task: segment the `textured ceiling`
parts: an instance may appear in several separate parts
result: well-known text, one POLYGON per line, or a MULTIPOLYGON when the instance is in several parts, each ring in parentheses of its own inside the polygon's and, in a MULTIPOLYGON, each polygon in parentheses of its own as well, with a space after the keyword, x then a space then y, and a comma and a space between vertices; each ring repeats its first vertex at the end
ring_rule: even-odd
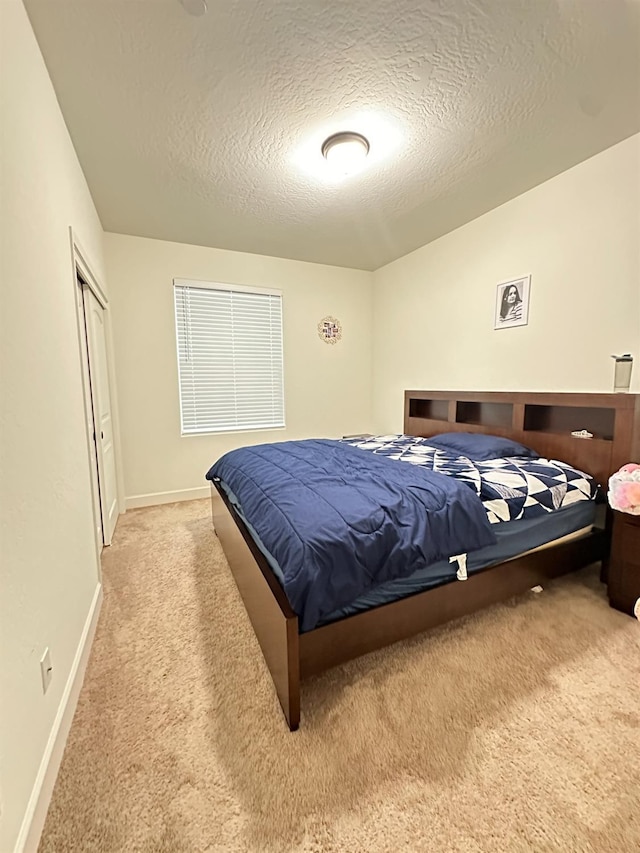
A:
POLYGON ((26 0, 26 4, 105 230, 374 270, 640 130, 640 0, 210 0, 206 17, 189 17, 177 0, 26 0), (318 149, 324 138, 339 129, 352 129, 368 135, 372 150, 365 170, 340 182, 329 179, 318 149))

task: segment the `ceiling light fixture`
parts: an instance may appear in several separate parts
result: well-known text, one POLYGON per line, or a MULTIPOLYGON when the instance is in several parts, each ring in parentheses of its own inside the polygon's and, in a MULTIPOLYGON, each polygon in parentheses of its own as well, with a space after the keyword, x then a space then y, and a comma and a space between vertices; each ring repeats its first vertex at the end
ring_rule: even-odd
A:
POLYGON ((206 0, 180 0, 181 4, 187 12, 187 13, 193 16, 202 16, 206 13, 208 8, 206 0))
POLYGON ((353 132, 340 132, 328 137, 322 145, 321 151, 328 164, 338 173, 345 175, 355 172, 362 166, 370 148, 368 140, 363 135, 353 132))

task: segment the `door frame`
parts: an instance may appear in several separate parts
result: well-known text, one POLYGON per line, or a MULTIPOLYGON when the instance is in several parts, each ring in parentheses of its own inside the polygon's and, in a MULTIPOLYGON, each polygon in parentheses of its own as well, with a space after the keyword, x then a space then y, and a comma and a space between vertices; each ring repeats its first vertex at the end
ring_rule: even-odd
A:
POLYGON ((122 514, 125 505, 122 489, 122 475, 120 467, 119 435, 116 406, 116 398, 112 356, 109 302, 104 290, 88 258, 72 227, 69 228, 72 259, 73 282, 79 352, 81 360, 82 389, 85 413, 86 443, 87 458, 91 473, 92 508, 94 517, 94 531, 102 530, 102 543, 95 537, 99 566, 102 547, 106 544, 102 519, 101 498, 99 490, 99 464, 94 464, 93 444, 97 456, 98 448, 94 438, 96 427, 94 417, 94 409, 90 383, 90 357, 88 345, 82 291, 79 278, 86 284, 104 311, 105 327, 105 344, 107 351, 109 389, 113 423, 116 485, 118 514, 122 514))

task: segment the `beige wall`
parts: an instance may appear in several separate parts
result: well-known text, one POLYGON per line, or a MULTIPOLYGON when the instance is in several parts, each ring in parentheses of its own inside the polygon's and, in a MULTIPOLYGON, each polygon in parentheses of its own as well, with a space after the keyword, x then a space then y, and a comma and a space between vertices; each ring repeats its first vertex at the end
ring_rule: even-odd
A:
POLYGON ((227 450, 241 445, 315 436, 333 437, 371 429, 371 273, 282 259, 106 233, 105 250, 111 296, 125 486, 129 506, 175 497, 177 492, 206 487, 204 475, 214 460, 227 450), (277 288, 283 291, 286 429, 180 437, 180 424, 172 280, 176 277, 277 288), (317 337, 317 322, 325 315, 337 316, 343 326, 343 341, 329 346, 317 337))
POLYGON ((2 197, 0 210, 2 303, 0 342, 1 385, 0 564, 0 851, 13 851, 56 717, 98 581, 71 258, 68 228, 72 225, 100 275, 102 271, 102 229, 64 123, 51 83, 21 1, 1 0, 2 197), (46 696, 42 693, 39 660, 45 646, 50 647, 54 676, 46 696))
POLYGON ((635 356, 633 388, 640 391, 640 136, 636 135, 426 246, 374 272, 374 316, 377 330, 374 347, 374 427, 381 431, 401 430, 403 389, 613 391, 613 353, 632 352, 635 356), (528 273, 532 275, 529 322, 528 326, 493 331, 496 284, 528 273))

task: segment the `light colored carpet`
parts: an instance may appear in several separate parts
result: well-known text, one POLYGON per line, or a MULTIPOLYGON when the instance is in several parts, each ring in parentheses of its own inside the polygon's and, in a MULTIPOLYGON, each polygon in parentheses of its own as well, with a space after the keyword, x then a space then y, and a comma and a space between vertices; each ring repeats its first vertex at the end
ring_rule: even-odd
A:
POLYGON ((561 580, 540 595, 531 594, 340 667, 304 685, 300 732, 288 732, 257 645, 210 521, 208 502, 198 501, 128 512, 119 522, 114 544, 104 555, 105 598, 92 656, 41 842, 40 853, 243 851, 374 853, 408 851, 499 853, 542 851, 621 853, 640 849, 640 623, 609 608, 594 569, 561 580))

